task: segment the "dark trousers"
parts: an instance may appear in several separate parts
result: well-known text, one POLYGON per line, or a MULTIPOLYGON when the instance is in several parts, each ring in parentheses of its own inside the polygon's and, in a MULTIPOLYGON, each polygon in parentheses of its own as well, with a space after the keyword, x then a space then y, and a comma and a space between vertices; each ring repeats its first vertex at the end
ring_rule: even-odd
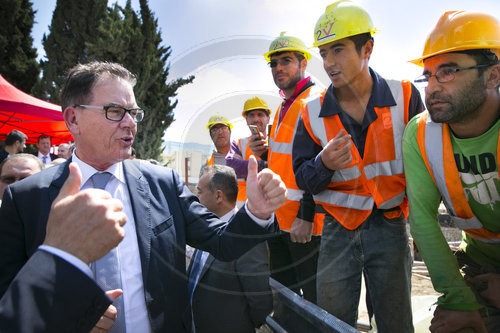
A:
POLYGON ((300 295, 303 294, 304 298, 313 303, 316 303, 316 276, 318 256, 321 236, 313 236, 310 242, 304 244, 291 242, 289 232, 282 232, 278 236, 268 240, 268 244, 270 253, 270 259, 271 277, 300 295))

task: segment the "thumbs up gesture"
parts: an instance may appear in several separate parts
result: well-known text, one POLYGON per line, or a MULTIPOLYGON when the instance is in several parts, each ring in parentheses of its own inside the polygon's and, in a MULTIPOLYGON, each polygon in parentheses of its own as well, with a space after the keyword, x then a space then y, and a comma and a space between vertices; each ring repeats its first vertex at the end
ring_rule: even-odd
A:
POLYGON ((123 206, 119 200, 113 199, 108 192, 97 189, 88 189, 79 192, 82 178, 79 168, 75 163, 70 163, 69 168, 69 175, 52 205, 48 220, 46 236, 44 244, 60 249, 77 257, 86 263, 93 262, 106 254, 122 240, 125 234, 122 227, 126 221, 126 215, 122 212, 123 206))
POLYGON ((248 202, 247 203, 247 207, 252 214, 261 219, 268 219, 272 213, 285 203, 287 196, 287 191, 285 185, 281 180, 280 176, 269 169, 265 169, 258 173, 258 163, 253 155, 249 158, 246 189, 248 202))

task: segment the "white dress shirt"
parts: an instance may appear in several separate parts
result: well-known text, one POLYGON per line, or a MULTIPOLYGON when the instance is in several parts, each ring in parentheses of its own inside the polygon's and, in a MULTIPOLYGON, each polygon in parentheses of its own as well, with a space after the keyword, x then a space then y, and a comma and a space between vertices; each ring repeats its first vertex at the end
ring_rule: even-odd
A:
MULTIPOLYGON (((130 197, 125 181, 123 170, 123 163, 120 162, 113 165, 104 171, 113 175, 104 189, 109 192, 113 198, 119 199, 123 205, 123 211, 127 217, 127 221, 123 227, 125 231, 125 237, 119 244, 117 248, 119 263, 120 267, 123 293, 120 297, 124 297, 125 320, 127 332, 136 332, 147 333, 151 332, 150 324, 146 306, 143 285, 141 262, 139 251, 135 224, 130 197)), ((43 245, 39 248, 62 258, 76 266, 90 277, 94 277, 88 265, 76 257, 59 249, 49 246, 43 245)), ((71 160, 79 166, 82 176, 82 184, 79 190, 82 190, 93 187, 93 181, 89 180, 94 173, 99 172, 91 166, 82 161, 73 152, 71 160)), ((268 220, 259 219, 249 212, 245 204, 245 210, 252 220, 262 227, 266 227, 273 223, 274 217, 274 212, 268 220)), ((222 221, 227 221, 238 211, 235 209, 222 217, 222 221)))
POLYGON ((50 165, 52 161, 50 156, 50 152, 46 155, 43 155, 40 151, 38 151, 38 155, 37 155, 40 160, 46 165, 50 165), (46 157, 45 162, 43 159, 44 156, 46 157))

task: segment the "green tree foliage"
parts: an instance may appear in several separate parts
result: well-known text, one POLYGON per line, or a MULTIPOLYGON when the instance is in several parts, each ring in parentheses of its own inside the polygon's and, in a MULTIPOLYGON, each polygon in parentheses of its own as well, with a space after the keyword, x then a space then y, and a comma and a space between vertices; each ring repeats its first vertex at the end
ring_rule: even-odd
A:
POLYGON ((59 94, 64 80, 66 71, 70 68, 78 63, 86 63, 89 59, 88 42, 96 39, 96 31, 106 15, 107 0, 88 0, 84 1, 64 0, 57 0, 56 8, 53 13, 49 34, 43 36, 43 43, 47 60, 41 61, 41 65, 43 74, 42 78, 33 90, 36 95, 41 98, 55 103, 60 104, 60 98, 59 94))
POLYGON ((15 86, 20 89, 29 93, 37 79, 40 71, 37 59, 37 52, 33 45, 33 40, 31 33, 34 22, 34 16, 35 12, 32 7, 32 3, 28 0, 0 0, 0 20, 2 27, 0 30, 0 74, 15 86))
MULTIPOLYGON (((134 11, 129 0, 123 8, 117 4, 103 10, 103 15, 95 29, 88 33, 86 38, 81 41, 85 46, 71 58, 67 57, 60 61, 67 61, 65 66, 51 65, 52 59, 47 52, 46 69, 54 68, 54 77, 61 77, 59 83, 63 81, 65 71, 79 61, 84 62, 93 60, 118 62, 137 75, 137 84, 134 89, 136 96, 137 103, 146 110, 146 117, 139 125, 134 145, 138 158, 150 158, 159 159, 162 151, 162 138, 165 131, 173 120, 173 110, 177 103, 174 99, 178 88, 192 81, 192 77, 186 79, 182 78, 166 83, 169 71, 167 60, 171 53, 171 49, 162 45, 162 40, 157 21, 149 8, 147 0, 140 0, 140 15, 134 11)), ((59 53, 65 53, 67 47, 62 43, 58 43, 59 53)), ((60 84, 53 84, 57 81, 53 80, 48 82, 51 86, 55 87, 53 91, 59 91, 60 84)), ((69 12, 64 16, 68 22, 72 22, 71 16, 78 14, 69 12)), ((50 35, 54 34, 54 17, 50 35)), ((70 0, 58 0, 58 7, 60 2, 74 2, 70 0)), ((47 96, 55 94, 47 89, 47 96)), ((45 47, 52 45, 45 42, 45 47)), ((72 32, 78 34, 77 29, 72 32)))

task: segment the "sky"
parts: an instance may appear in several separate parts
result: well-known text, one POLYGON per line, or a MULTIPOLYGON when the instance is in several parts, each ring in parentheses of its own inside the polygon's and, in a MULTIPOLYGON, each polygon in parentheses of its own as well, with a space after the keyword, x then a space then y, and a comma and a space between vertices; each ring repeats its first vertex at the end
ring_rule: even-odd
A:
MULTIPOLYGON (((195 74, 194 82, 179 89, 177 97, 178 105, 174 111, 175 121, 166 131, 165 140, 185 142, 211 143, 206 125, 210 116, 217 114, 225 116, 233 123, 232 139, 236 139, 250 134, 241 115, 245 99, 255 96, 264 98, 274 112, 281 101, 270 71, 263 56, 272 40, 283 31, 304 41, 313 55, 306 72, 322 88, 326 88, 329 83, 316 48, 312 48, 314 27, 318 19, 333 1, 317 0, 305 1, 289 0, 150 0, 149 5, 158 20, 164 44, 172 47, 169 80, 195 74)), ((375 42, 374 51, 370 60, 370 66, 386 78, 411 80, 421 74, 421 68, 407 62, 421 55, 426 37, 441 15, 447 10, 466 10, 487 12, 496 17, 500 17, 500 3, 496 0, 423 0, 419 1, 393 0, 358 0, 360 4, 367 10, 379 32, 374 35, 375 42)), ((48 32, 56 0, 33 0, 36 22, 32 34, 40 57, 45 56, 41 42, 44 33, 48 32)), ((139 10, 139 0, 132 0, 133 9, 139 10)), ((118 0, 119 5, 124 5, 126 0, 118 0)), ((117 1, 108 1, 110 5, 117 1)))

